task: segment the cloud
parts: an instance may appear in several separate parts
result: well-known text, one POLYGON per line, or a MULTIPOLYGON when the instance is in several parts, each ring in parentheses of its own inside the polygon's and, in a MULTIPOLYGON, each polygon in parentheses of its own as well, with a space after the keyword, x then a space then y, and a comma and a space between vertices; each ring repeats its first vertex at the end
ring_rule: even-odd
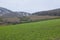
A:
POLYGON ((18 11, 22 11, 33 12, 45 10, 51 10, 49 9, 59 8, 60 6, 60 0, 0 0, 0 7, 4 7, 10 9, 11 10, 18 11))

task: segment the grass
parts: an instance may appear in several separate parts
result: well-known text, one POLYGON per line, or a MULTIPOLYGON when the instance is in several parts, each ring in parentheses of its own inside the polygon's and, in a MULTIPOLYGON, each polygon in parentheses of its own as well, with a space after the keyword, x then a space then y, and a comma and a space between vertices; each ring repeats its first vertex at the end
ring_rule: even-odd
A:
POLYGON ((12 25, 4 26, 0 26, 0 40, 60 40, 60 19, 55 19, 53 20, 49 20, 37 22, 29 23, 24 24, 12 25))

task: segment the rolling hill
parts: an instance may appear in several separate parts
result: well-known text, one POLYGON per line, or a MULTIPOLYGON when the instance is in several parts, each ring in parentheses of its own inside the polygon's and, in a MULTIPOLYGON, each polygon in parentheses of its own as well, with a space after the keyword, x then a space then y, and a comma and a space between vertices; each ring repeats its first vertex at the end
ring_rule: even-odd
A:
POLYGON ((19 17, 26 16, 30 16, 31 14, 27 12, 18 12, 12 11, 6 8, 0 7, 0 16, 5 17, 19 17))
POLYGON ((0 27, 0 40, 60 40, 60 19, 56 19, 52 20, 49 20, 37 22, 28 23, 15 25, 1 26, 0 27))
POLYGON ((46 11, 42 11, 33 13, 32 15, 44 16, 48 15, 49 16, 60 16, 60 8, 55 9, 46 11))

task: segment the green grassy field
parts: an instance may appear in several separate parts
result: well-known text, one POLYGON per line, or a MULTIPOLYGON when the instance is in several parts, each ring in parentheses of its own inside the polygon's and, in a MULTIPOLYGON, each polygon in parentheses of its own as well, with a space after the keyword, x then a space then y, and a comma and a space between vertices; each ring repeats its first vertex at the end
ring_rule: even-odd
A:
POLYGON ((37 22, 29 23, 24 24, 12 25, 4 26, 0 26, 0 40, 60 40, 60 19, 55 19, 53 20, 49 20, 37 22))

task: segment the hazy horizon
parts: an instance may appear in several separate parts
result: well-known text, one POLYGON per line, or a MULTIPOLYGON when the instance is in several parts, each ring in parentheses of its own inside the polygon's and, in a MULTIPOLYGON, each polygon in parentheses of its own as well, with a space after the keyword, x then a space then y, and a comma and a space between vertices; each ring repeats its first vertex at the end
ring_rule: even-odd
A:
POLYGON ((33 12, 42 11, 55 9, 60 8, 60 0, 0 0, 0 7, 3 7, 13 11, 21 11, 33 13, 33 12))

